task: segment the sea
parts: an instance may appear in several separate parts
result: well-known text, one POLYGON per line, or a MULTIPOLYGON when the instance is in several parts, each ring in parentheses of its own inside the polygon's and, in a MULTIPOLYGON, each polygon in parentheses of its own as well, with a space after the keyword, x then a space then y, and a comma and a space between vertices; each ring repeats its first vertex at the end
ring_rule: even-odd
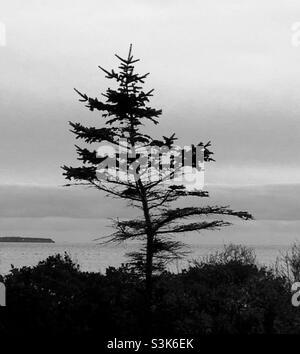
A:
MULTIPOLYGON (((13 267, 18 268, 25 266, 34 266, 51 255, 67 253, 80 267, 82 271, 105 273, 105 269, 110 266, 117 267, 128 261, 126 253, 138 249, 139 244, 101 244, 93 242, 79 242, 75 243, 67 242, 45 243, 8 243, 0 242, 0 275, 8 274, 13 267)), ((194 260, 198 260, 223 249, 225 244, 193 244, 188 249, 189 253, 184 260, 176 261, 168 266, 170 271, 174 272, 178 272, 187 267, 194 260)), ((273 267, 277 257, 280 257, 286 253, 291 245, 279 245, 261 244, 257 245, 253 245, 246 245, 255 251, 258 264, 273 267)))

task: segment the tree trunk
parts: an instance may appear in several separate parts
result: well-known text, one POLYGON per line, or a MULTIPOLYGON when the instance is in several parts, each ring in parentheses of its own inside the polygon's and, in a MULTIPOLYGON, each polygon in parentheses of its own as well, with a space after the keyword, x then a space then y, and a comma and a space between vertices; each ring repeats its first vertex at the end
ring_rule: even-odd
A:
POLYGON ((154 233, 152 227, 152 223, 149 211, 147 196, 142 182, 138 179, 137 183, 140 193, 142 199, 143 211, 146 224, 147 239, 146 244, 146 253, 145 276, 145 289, 146 311, 146 332, 149 337, 151 335, 152 323, 152 306, 153 284, 153 245, 154 233))
POLYGON ((146 322, 145 331, 147 336, 151 337, 152 327, 152 311, 153 289, 153 235, 148 233, 147 238, 146 254, 145 275, 145 289, 146 311, 146 317, 145 315, 146 322))
POLYGON ((149 296, 150 303, 149 304, 151 307, 152 297, 152 283, 153 263, 153 235, 148 233, 147 237, 146 256, 145 274, 146 280, 146 291, 149 296))

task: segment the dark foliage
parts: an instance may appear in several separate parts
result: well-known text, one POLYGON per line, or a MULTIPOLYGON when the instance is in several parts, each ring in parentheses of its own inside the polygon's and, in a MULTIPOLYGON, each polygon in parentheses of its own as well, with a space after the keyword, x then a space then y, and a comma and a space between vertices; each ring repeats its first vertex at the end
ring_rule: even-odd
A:
MULTIPOLYGON (((299 318, 299 311, 291 306, 289 286, 285 279, 264 268, 260 268, 252 262, 238 257, 233 259, 220 257, 207 259, 192 266, 187 270, 177 274, 164 272, 157 276, 153 291, 152 326, 152 334, 162 337, 171 336, 193 336, 205 334, 244 334, 277 333, 300 333, 299 318)), ((128 266, 124 265, 117 269, 109 266, 105 274, 81 272, 66 254, 53 256, 33 267, 14 268, 4 279, 7 289, 7 306, 0 319, 0 333, 17 335, 36 334, 96 334, 102 336, 138 336, 144 334, 145 302, 143 291, 143 280, 128 266)))

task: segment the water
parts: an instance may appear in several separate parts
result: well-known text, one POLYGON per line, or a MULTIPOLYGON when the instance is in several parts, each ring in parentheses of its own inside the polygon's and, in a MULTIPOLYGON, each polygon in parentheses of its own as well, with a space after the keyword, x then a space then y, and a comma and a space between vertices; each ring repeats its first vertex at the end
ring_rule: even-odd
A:
MULTIPOLYGON (((52 244, 34 243, 0 243, 0 274, 7 274, 11 268, 11 263, 16 267, 36 265, 40 261, 45 259, 50 255, 67 252, 74 261, 78 263, 82 271, 104 272, 106 267, 111 266, 118 266, 127 259, 123 254, 138 248, 138 244, 106 245, 104 246, 90 242, 88 243, 56 243, 52 244)), ((255 250, 257 257, 257 261, 261 264, 270 265, 274 264, 276 258, 281 253, 287 251, 290 245, 251 245, 255 250)), ((187 258, 187 260, 195 259, 223 249, 223 244, 193 244, 191 247, 191 253, 187 258)), ((170 266, 170 270, 175 271, 179 270, 187 265, 187 261, 180 261, 170 266)))

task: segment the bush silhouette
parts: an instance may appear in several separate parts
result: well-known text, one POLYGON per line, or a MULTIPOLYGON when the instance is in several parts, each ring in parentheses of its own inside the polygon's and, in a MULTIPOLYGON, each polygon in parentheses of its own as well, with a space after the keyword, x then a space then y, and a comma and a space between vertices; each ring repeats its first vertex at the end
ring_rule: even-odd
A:
MULTIPOLYGON (((286 279, 263 267, 259 267, 249 251, 245 252, 232 245, 221 253, 194 263, 188 269, 176 274, 165 271, 156 277, 153 295, 152 322, 152 334, 162 336, 191 336, 211 334, 250 334, 299 333, 299 311, 291 306, 290 300, 291 296, 289 284, 286 279)), ((34 267, 13 268, 3 279, 7 289, 7 306, 0 320, 0 334, 10 334, 45 333, 50 334, 95 334, 103 336, 138 336, 144 334, 144 281, 129 266, 123 265, 118 268, 109 267, 105 274, 82 272, 66 253, 65 255, 51 256, 34 267)))

